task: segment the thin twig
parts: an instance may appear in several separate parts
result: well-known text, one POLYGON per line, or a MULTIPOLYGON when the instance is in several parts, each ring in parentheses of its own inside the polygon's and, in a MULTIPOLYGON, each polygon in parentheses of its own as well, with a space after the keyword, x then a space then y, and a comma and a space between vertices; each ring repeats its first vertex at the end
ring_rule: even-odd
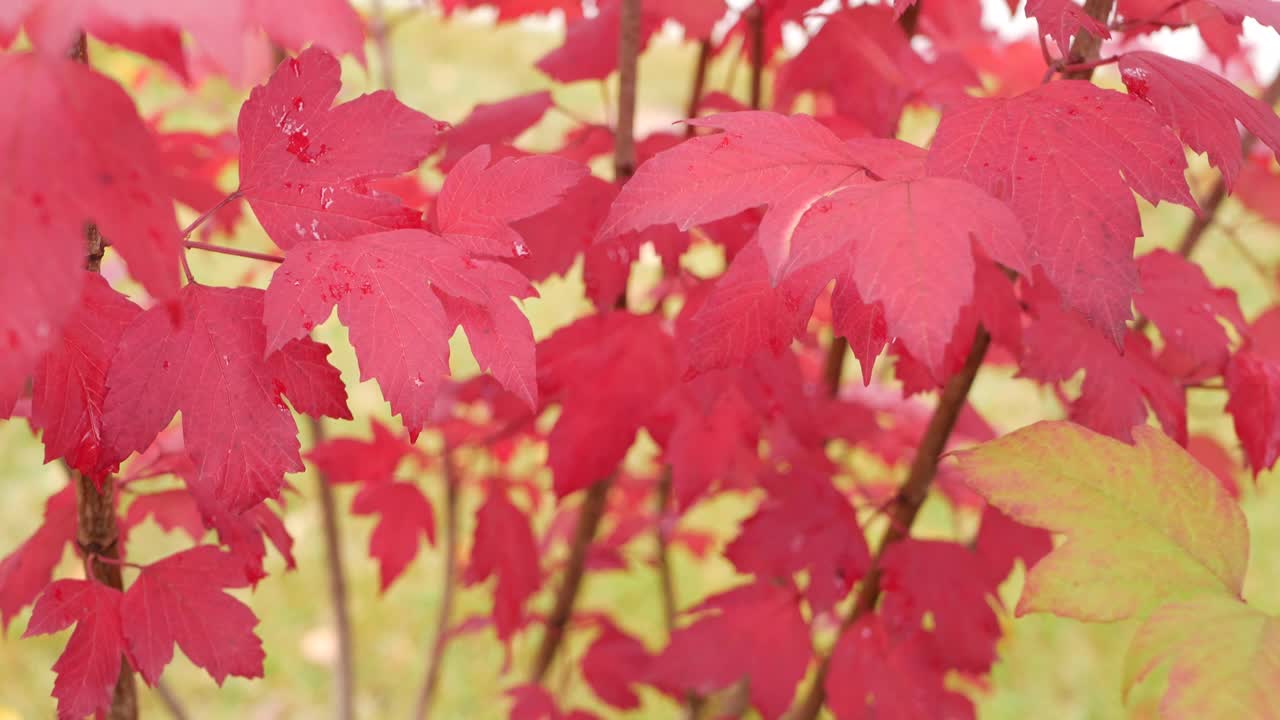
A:
POLYGON ((541 684, 560 647, 580 591, 590 548, 605 510, 608 491, 613 481, 613 475, 596 482, 588 489, 580 509, 562 582, 557 592, 552 610, 545 625, 545 632, 538 647, 530 677, 532 683, 541 684))
MULTIPOLYGON (((354 720, 354 648, 345 569, 341 548, 341 536, 335 497, 328 478, 322 471, 316 470, 317 488, 321 503, 322 523, 328 574, 328 587, 337 637, 338 654, 335 669, 335 693, 337 697, 337 711, 339 720, 354 720)), ((323 425, 317 418, 307 417, 314 444, 320 444, 324 438, 323 425)))
POLYGON ((173 720, 189 720, 190 716, 186 711, 184 707, 172 690, 162 678, 158 678, 154 690, 169 713, 173 720))
POLYGON ((198 241, 186 240, 184 243, 186 248, 200 250, 227 255, 270 262, 278 264, 284 262, 285 258, 277 255, 262 253, 206 243, 198 241))
POLYGON ((443 478, 445 483, 445 501, 443 539, 444 562, 441 598, 436 627, 424 676, 424 680, 416 703, 413 719, 425 720, 429 714, 443 668, 444 653, 449 637, 450 627, 457 584, 457 567, 459 483, 451 449, 446 446, 442 455, 443 478))
POLYGON ((182 232, 183 239, 189 238, 195 230, 225 206, 241 197, 241 190, 237 189, 223 198, 213 206, 204 212, 189 224, 182 232))

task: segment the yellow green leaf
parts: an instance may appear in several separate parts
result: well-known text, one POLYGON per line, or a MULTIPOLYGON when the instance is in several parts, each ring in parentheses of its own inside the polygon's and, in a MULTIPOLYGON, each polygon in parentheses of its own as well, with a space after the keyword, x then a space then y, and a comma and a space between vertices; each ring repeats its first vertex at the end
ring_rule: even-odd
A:
POLYGON ((1114 621, 1145 612, 1164 602, 1206 593, 1239 598, 1248 558, 1248 535, 1244 514, 1208 470, 1175 443, 1151 427, 1134 428, 1132 446, 1066 421, 1038 423, 956 455, 963 480, 991 503, 1020 522, 1064 534, 1068 539, 1032 568, 1016 613, 1043 612, 1090 621, 1114 621))
POLYGON ((1168 686, 1159 707, 1162 720, 1207 720, 1243 718, 1258 720, 1277 720, 1280 716, 1280 620, 1225 596, 1203 596, 1162 606, 1148 618, 1135 637, 1126 656, 1124 688, 1126 693, 1157 669, 1168 668, 1168 686))

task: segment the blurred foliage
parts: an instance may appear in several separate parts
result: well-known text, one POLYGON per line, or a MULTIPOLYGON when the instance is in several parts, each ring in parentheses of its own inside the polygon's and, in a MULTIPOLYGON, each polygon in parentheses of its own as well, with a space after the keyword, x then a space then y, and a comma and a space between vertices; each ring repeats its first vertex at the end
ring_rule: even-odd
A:
MULTIPOLYGON (((297 570, 286 573, 278 554, 268 557, 269 576, 252 592, 240 593, 262 620, 258 630, 267 651, 266 678, 252 682, 231 677, 222 689, 179 655, 163 677, 195 718, 250 720, 328 717, 336 641, 331 619, 314 475, 297 475, 283 517, 296 542, 297 570)), ((559 31, 531 26, 493 27, 480 18, 463 16, 446 23, 426 11, 398 12, 389 40, 397 92, 404 102, 438 119, 457 122, 476 104, 549 87, 560 105, 520 141, 531 148, 552 148, 577 116, 599 123, 609 119, 613 89, 592 82, 553 88, 532 63, 559 42, 559 31)), ((1092 625, 1046 616, 1015 618, 1005 613, 1006 636, 987 687, 974 690, 981 718, 1123 718, 1119 687, 1124 650, 1133 624, 1092 625)), ((440 598, 443 561, 439 549, 426 549, 384 597, 378 595, 377 570, 365 551, 372 521, 343 514, 341 522, 355 632, 358 714, 365 718, 406 717, 419 688, 440 598)), ((488 628, 459 635, 448 647, 435 718, 506 718, 505 688, 522 680, 537 638, 536 629, 518 636, 509 659, 488 628)), ((145 117, 160 116, 161 129, 232 129, 244 92, 214 78, 192 93, 140 58, 93 44, 93 64, 132 90, 145 117)), ((1231 203, 1195 253, 1213 282, 1235 288, 1249 317, 1276 303, 1277 232, 1231 203)), ((60 465, 41 465, 42 449, 24 423, 0 423, 0 553, 10 552, 35 528, 43 501, 65 482, 60 465)), ((655 650, 664 642, 656 572, 650 568, 652 541, 641 537, 626 550, 632 571, 592 574, 579 607, 606 611, 655 650)), ((51 717, 52 665, 67 635, 18 640, 28 619, 23 615, 0 642, 0 720, 51 717)), ((1270 474, 1244 486, 1254 551, 1245 592, 1250 602, 1269 612, 1280 611, 1280 498, 1270 474)), ((662 130, 683 116, 696 50, 661 39, 642 58, 639 131, 662 130)), ((982 371, 971 397, 982 414, 1001 431, 1063 414, 1052 392, 1014 376, 1012 368, 990 367, 982 371)), ((330 344, 350 390, 355 423, 327 423, 329 436, 368 434, 368 417, 394 423, 374 383, 360 384, 344 329, 331 320, 315 336, 330 344)), ((540 285, 541 298, 524 303, 539 338, 589 311, 577 269, 540 285)), ((550 684, 567 706, 594 708, 604 717, 670 718, 678 711, 666 697, 646 688, 642 710, 622 714, 598 703, 571 663, 561 662, 552 672, 550 684)), ((678 549, 673 556, 679 602, 684 608, 733 583, 734 569, 719 557, 700 562, 678 549)), ((724 495, 700 505, 683 520, 684 526, 708 530, 726 543, 757 498, 724 495)), ((265 283, 270 268, 238 258, 200 253, 191 258, 200 281, 265 283)), ((1216 435, 1228 448, 1236 447, 1221 391, 1201 390, 1189 396, 1192 431, 1216 435)), ((1138 251, 1175 246, 1191 216, 1187 209, 1144 206, 1144 228, 1138 251)), ((976 524, 935 497, 927 504, 917 534, 933 537, 967 536, 976 524)), ((186 540, 147 524, 130 541, 131 559, 145 562, 181 548, 186 540)), ((368 68, 347 59, 341 101, 376 88, 378 54, 370 47, 368 68)), ((720 59, 710 68, 708 89, 745 94, 746 75, 720 59)), ((454 622, 489 613, 489 586, 461 590, 454 622)), ((250 216, 236 230, 235 245, 266 251, 272 247, 250 216)), ((903 137, 926 142, 937 113, 920 111, 904 124, 903 137)), ((476 371, 461 334, 454 338, 454 370, 463 375, 476 371)), ((656 262, 638 263, 632 283, 641 290, 659 277, 656 262)), ((466 495, 461 508, 465 548, 479 497, 466 495)), ((145 718, 167 717, 154 692, 142 689, 145 718)), ((1014 607, 1022 574, 1019 569, 1003 588, 1005 606, 1014 607)), ((713 252, 694 252, 692 263, 704 272, 721 262, 713 252)), ((418 478, 441 508, 442 485, 439 476, 418 478)), ((562 657, 575 658, 590 638, 576 633, 562 657)), ((904 468, 862 468, 855 460, 852 475, 902 473, 904 468)), ((1197 158, 1194 175, 1202 186, 1214 177, 1197 158)), ((77 562, 69 552, 60 571, 77 575, 77 562)), ((546 611, 550 593, 544 591, 533 604, 535 612, 546 611)), ((340 508, 349 505, 350 488, 336 489, 340 508)), ((881 362, 876 376, 891 381, 888 363, 881 362)), ((439 175, 424 169, 423 180, 438 184, 439 175)), ((645 459, 644 442, 632 456, 645 459)))

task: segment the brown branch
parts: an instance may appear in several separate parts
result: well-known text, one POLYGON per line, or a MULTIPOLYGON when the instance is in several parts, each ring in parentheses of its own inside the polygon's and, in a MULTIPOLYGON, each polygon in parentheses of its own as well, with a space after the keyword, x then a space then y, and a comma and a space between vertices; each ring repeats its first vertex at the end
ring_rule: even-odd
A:
POLYGON ((458 511, 460 487, 452 451, 447 445, 442 455, 443 478, 445 482, 445 501, 443 539, 444 562, 441 599, 435 632, 421 690, 418 697, 413 717, 418 720, 427 718, 438 687, 443 666, 444 652, 448 642, 457 584, 458 511))
MULTIPOLYGON (((335 670, 335 693, 337 697, 337 713, 339 720, 353 720, 355 716, 354 703, 354 660, 353 637, 348 599, 346 573, 341 549, 338 513, 332 487, 327 476, 322 471, 316 470, 317 488, 321 504, 322 524, 328 574, 328 590, 333 611, 337 637, 338 655, 335 670)), ((323 424, 318 420, 307 416, 314 446, 324 440, 323 424)))
POLYGON ((634 174, 636 166, 634 129, 636 106, 638 59, 641 25, 641 0, 622 0, 619 24, 619 82, 618 115, 616 123, 614 155, 615 181, 624 182, 634 174))
POLYGON ((553 608, 547 620, 544 634, 538 647, 530 679, 534 684, 541 684, 561 644, 579 594, 586 567, 587 556, 605 510, 608 491, 613 481, 613 475, 597 482, 587 490, 580 509, 562 582, 554 601, 553 608))
MULTIPOLYGON (((695 67, 692 87, 685 115, 687 119, 697 118, 705 86, 706 76, 712 50, 712 44, 708 38, 700 42, 695 67)), ((685 124, 686 137, 693 137, 696 129, 693 124, 685 124)))
POLYGON ((200 250, 220 254, 275 263, 283 263, 285 258, 281 256, 245 250, 196 241, 188 240, 184 242, 186 248, 200 250))
POLYGON ((153 688, 173 720, 189 720, 190 716, 170 687, 164 682, 163 678, 159 678, 153 688))
POLYGON ((750 50, 749 54, 751 66, 749 104, 752 109, 757 110, 762 107, 763 77, 766 60, 764 56, 765 41, 764 32, 764 11, 759 0, 746 10, 746 18, 750 50))
MULTIPOLYGON (((77 492, 77 545, 85 560, 87 575, 101 583, 117 590, 124 590, 122 567, 114 561, 120 561, 114 477, 109 474, 99 485, 81 473, 71 470, 71 475, 77 492), (108 562, 95 562, 95 558, 103 558, 108 562)), ((138 715, 137 692, 133 669, 127 657, 122 655, 119 671, 107 716, 111 720, 136 720, 138 715)), ((106 245, 95 224, 86 226, 86 271, 98 273, 106 245)), ((88 66, 87 37, 81 33, 68 52, 69 57, 88 66)))
POLYGON ((655 534, 657 545, 657 562, 661 589, 664 626, 669 637, 674 631, 678 604, 676 600, 674 581, 669 554, 669 539, 666 523, 666 518, 671 500, 672 486, 672 470, 669 465, 663 468, 657 482, 655 534))
MULTIPOLYGON (((889 512, 889 522, 866 576, 862 579, 854 605, 842 622, 841 633, 864 616, 874 611, 881 593, 881 561, 887 549, 910 535, 911 528, 935 478, 941 454, 946 446, 990 345, 990 334, 980 325, 963 368, 947 382, 915 454, 907 479, 897 494, 889 512)), ((831 654, 827 654, 820 660, 812 685, 802 701, 786 715, 788 720, 815 720, 825 701, 825 686, 830 667, 831 654)), ((1072 46, 1072 57, 1086 63, 1097 57, 1100 41, 1082 29, 1072 46)), ((1092 17, 1105 23, 1110 14, 1114 0, 1086 0, 1085 10, 1092 17)), ((1089 79, 1093 71, 1089 68, 1068 75, 1079 79, 1089 79)))
POLYGON ((831 343, 828 348, 823 371, 823 387, 829 397, 836 397, 839 391, 848 343, 847 339, 842 336, 833 336, 831 343))

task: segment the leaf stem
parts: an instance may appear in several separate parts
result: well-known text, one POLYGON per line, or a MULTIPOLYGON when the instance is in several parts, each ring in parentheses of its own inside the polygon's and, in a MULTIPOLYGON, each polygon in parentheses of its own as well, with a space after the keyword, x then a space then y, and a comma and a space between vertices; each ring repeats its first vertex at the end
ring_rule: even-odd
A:
POLYGON ((284 258, 277 255, 262 253, 206 243, 198 241, 186 240, 184 244, 186 248, 199 250, 233 256, 270 262, 278 264, 284 262, 284 258))
MULTIPOLYGON (((340 720, 354 720, 354 660, 353 637, 350 615, 345 567, 341 550, 339 520, 333 489, 326 474, 317 470, 316 479, 321 508, 322 526, 326 555, 328 586, 337 637, 337 661, 335 669, 335 693, 337 697, 337 715, 340 720)), ((318 419, 307 416, 314 445, 323 441, 325 435, 323 425, 318 419)))
POLYGON ((417 720, 425 720, 428 716, 439 682, 443 666, 444 652, 450 636, 450 626, 457 586, 458 509, 460 488, 452 451, 447 445, 442 455, 443 478, 445 482, 444 536, 443 543, 444 562, 441 599, 435 632, 432 642, 423 682, 415 707, 413 718, 417 720))
POLYGON ((184 239, 189 238, 193 232, 225 206, 241 197, 241 190, 237 189, 222 199, 195 219, 181 232, 184 239))
POLYGON ((154 690, 169 713, 173 720, 189 720, 190 716, 179 699, 163 678, 158 678, 154 688, 154 690))

